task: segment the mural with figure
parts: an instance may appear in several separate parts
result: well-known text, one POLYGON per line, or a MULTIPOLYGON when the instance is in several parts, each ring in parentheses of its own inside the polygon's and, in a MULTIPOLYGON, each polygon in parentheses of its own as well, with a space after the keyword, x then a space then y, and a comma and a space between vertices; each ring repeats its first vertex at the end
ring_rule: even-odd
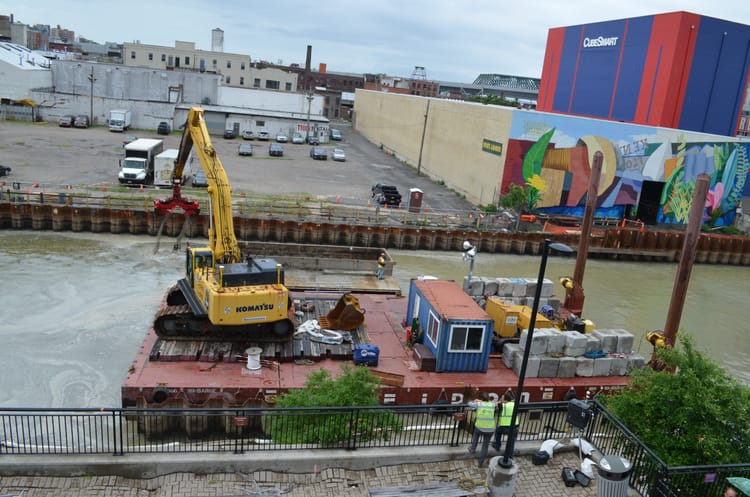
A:
POLYGON ((622 217, 626 216, 643 217, 646 209, 652 211, 652 220, 659 223, 686 223, 697 175, 704 172, 711 177, 710 189, 704 213, 704 223, 716 227, 732 225, 737 207, 744 196, 750 196, 750 182, 747 178, 750 167, 750 143, 731 138, 676 130, 523 111, 513 113, 503 177, 499 188, 504 194, 511 183, 538 190, 540 199, 537 206, 541 212, 581 216, 585 206, 591 167, 595 152, 601 152, 604 158, 597 198, 597 216, 622 217))

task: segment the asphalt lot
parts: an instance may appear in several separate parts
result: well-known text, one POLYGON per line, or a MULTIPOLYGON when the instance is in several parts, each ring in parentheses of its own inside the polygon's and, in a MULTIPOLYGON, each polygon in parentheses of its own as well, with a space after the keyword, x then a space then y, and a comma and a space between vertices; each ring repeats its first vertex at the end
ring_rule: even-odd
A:
MULTIPOLYGON (((423 206, 435 210, 471 210, 471 204, 451 191, 423 176, 417 176, 416 172, 362 137, 346 123, 331 124, 342 131, 344 140, 321 145, 329 151, 329 159, 324 161, 310 158, 310 145, 283 143, 284 157, 268 156, 269 142, 212 137, 212 142, 225 169, 235 192, 259 194, 299 194, 313 198, 337 199, 343 204, 366 205, 371 198, 371 186, 378 182, 396 185, 406 203, 410 188, 419 188, 424 193, 423 206), (331 161, 330 154, 334 147, 345 149, 346 162, 331 161), (253 156, 238 156, 238 148, 241 143, 254 144, 253 156)), ((179 131, 167 136, 158 135, 155 130, 134 130, 124 133, 111 132, 105 127, 82 129, 58 127, 56 123, 26 123, 0 120, 0 164, 12 167, 11 175, 0 179, 6 183, 17 182, 24 187, 37 184, 46 190, 64 189, 69 185, 119 186, 117 179, 118 162, 124 155, 122 141, 128 134, 141 138, 163 138, 165 149, 178 147, 181 135, 179 131)))

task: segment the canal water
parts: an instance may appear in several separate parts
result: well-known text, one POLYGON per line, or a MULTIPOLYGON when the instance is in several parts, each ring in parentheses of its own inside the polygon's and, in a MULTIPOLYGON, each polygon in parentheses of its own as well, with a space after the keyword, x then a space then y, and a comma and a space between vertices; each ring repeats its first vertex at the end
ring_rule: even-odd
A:
MULTIPOLYGON (((119 387, 166 290, 183 275, 184 251, 173 252, 173 241, 142 236, 16 231, 0 230, 0 268, 3 284, 0 320, 0 407, 117 407, 120 403, 119 387)), ((750 385, 750 350, 747 313, 750 306, 750 267, 699 265, 694 267, 679 332, 693 335, 699 348, 746 384, 750 385)), ((635 349, 649 358, 651 347, 643 337, 646 331, 663 328, 677 265, 589 260, 584 277, 585 299, 584 316, 601 328, 623 328, 636 335, 635 349)), ((406 295, 410 279, 427 275, 460 281, 468 274, 469 265, 459 252, 390 251, 395 262, 394 275, 406 295)), ((478 253, 472 274, 479 276, 537 278, 540 257, 478 253)), ((572 275, 575 258, 549 257, 546 276, 556 282, 559 277, 572 275)), ((555 284, 555 294, 561 295, 561 287, 555 284)))

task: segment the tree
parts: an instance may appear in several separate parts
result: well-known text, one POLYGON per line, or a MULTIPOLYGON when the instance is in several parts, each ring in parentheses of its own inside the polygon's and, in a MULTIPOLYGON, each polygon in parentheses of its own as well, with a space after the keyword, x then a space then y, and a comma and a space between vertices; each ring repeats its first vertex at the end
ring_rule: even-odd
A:
POLYGON ((603 402, 612 413, 669 465, 693 465, 745 463, 750 452, 750 390, 728 375, 725 371, 694 348, 692 338, 687 335, 680 338, 681 348, 663 349, 658 350, 658 361, 667 366, 659 371, 649 368, 634 372, 632 380, 622 393, 606 397, 603 402))
MULTIPOLYGON (((347 441, 354 436, 360 442, 379 438, 386 439, 391 431, 400 431, 402 425, 395 416, 387 410, 375 409, 364 409, 359 411, 345 410, 326 410, 312 409, 296 413, 284 412, 279 415, 271 414, 265 419, 265 429, 278 443, 306 443, 335 444, 347 441)), ((380 380, 365 367, 352 368, 347 365, 342 365, 343 374, 336 378, 332 377, 331 373, 323 369, 309 374, 304 388, 292 391, 277 398, 277 407, 305 407, 310 408, 327 407, 377 406, 379 402, 379 392, 380 380)))

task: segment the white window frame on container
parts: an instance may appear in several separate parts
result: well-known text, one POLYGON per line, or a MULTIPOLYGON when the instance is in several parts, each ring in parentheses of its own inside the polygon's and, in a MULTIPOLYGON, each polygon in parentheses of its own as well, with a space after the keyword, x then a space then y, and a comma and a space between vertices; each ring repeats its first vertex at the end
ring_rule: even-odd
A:
POLYGON ((486 331, 486 326, 482 326, 462 324, 451 325, 449 336, 448 345, 448 351, 455 353, 482 353, 484 345, 484 334, 486 331), (470 337, 474 337, 473 343, 476 339, 475 333, 479 333, 479 337, 478 348, 469 348, 470 337), (460 332, 464 336, 458 336, 460 332))
POLYGON ((440 325, 440 320, 430 309, 429 314, 428 321, 426 324, 425 333, 428 338, 433 345, 437 348, 439 335, 440 325))

